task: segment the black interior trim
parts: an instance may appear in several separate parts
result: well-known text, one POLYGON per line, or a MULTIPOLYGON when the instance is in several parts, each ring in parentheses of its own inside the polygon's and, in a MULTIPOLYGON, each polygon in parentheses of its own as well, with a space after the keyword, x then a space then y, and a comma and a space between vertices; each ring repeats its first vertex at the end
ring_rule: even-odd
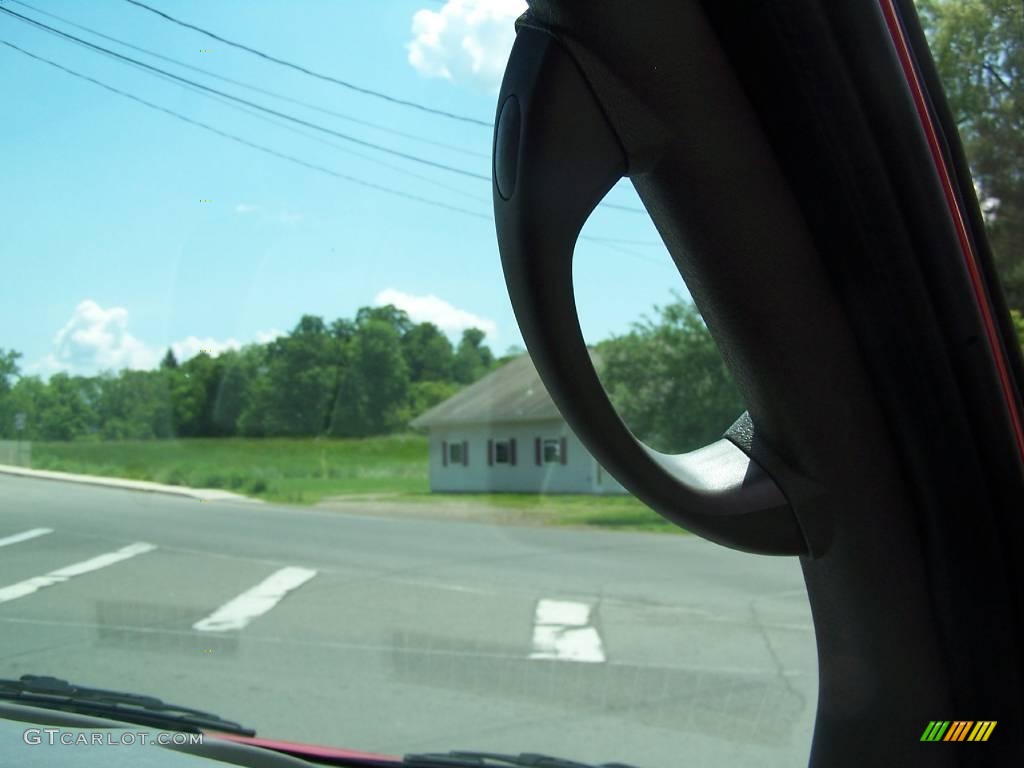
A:
MULTIPOLYGON (((821 520, 832 529, 826 552, 802 560, 819 646, 820 691, 812 766, 1019 765, 1023 741, 1021 573, 1014 559, 1024 546, 1024 482, 996 372, 938 177, 879 5, 845 0, 648 2, 641 13, 625 0, 584 7, 566 0, 533 0, 529 20, 552 31, 573 51, 626 147, 632 179, 748 402, 753 435, 744 437, 750 454, 771 473, 803 520, 821 520), (999 738, 968 752, 927 750, 917 741, 928 720, 998 719, 999 738), (825 492, 807 493, 758 455, 760 451, 825 492)), ((968 178, 957 136, 944 128, 976 241, 984 242, 976 201, 962 191, 968 178)), ((912 39, 921 40, 915 17, 904 16, 912 39)))

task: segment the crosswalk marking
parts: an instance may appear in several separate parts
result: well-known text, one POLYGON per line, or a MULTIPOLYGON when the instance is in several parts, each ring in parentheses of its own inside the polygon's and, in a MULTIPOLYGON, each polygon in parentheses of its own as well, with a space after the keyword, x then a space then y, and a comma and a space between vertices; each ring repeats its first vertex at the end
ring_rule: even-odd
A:
POLYGON ((568 661, 598 663, 606 661, 602 641, 596 627, 591 625, 591 606, 585 603, 542 599, 537 604, 535 615, 531 659, 552 659, 568 661))
POLYGON ((242 593, 219 608, 212 614, 194 624, 193 630, 219 632, 243 628, 254 619, 268 612, 291 591, 303 585, 317 574, 316 570, 293 566, 279 570, 254 587, 242 593))
POLYGON ((106 567, 138 555, 147 553, 156 549, 155 545, 143 542, 137 542, 113 552, 108 553, 52 571, 44 575, 28 579, 0 589, 0 603, 8 602, 32 594, 41 589, 68 581, 71 578, 106 567))
POLYGON ((16 534, 4 538, 0 538, 0 547, 11 545, 32 539, 47 534, 52 533, 54 529, 46 528, 36 528, 16 534))

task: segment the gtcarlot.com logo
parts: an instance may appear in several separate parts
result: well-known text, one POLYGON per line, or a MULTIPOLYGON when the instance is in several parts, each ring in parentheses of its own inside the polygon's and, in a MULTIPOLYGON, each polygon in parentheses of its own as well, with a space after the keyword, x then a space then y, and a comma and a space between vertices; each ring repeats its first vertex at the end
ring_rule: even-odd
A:
POLYGON ((996 725, 996 721, 930 721, 921 737, 920 741, 941 741, 960 742, 967 741, 974 742, 987 741, 996 725))
POLYGON ((23 733, 23 739, 26 744, 33 745, 92 746, 181 745, 202 745, 204 734, 198 733, 132 731, 119 730, 113 731, 87 731, 50 728, 28 728, 23 733))

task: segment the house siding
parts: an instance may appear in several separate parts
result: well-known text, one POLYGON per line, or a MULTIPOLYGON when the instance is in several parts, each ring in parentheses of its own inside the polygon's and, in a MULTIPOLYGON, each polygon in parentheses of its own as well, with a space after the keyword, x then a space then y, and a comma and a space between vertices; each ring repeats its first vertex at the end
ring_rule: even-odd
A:
POLYGON ((600 469, 594 459, 562 420, 436 427, 429 431, 429 477, 431 490, 437 492, 602 493, 625 493, 624 489, 606 472, 600 469), (535 448, 537 438, 559 440, 564 449, 560 462, 537 464, 535 448), (514 463, 500 464, 492 460, 495 442, 514 439, 514 463), (462 444, 468 452, 465 464, 445 460, 445 449, 454 444, 462 444))

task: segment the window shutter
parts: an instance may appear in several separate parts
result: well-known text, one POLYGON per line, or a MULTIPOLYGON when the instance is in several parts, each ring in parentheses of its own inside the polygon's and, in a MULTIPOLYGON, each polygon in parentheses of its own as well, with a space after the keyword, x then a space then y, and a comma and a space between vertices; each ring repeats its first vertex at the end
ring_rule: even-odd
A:
POLYGON ((494 443, 493 439, 488 439, 487 444, 487 457, 488 465, 491 466, 494 464, 494 443))
POLYGON ((448 445, 447 441, 442 441, 442 465, 446 467, 448 464, 448 445))
POLYGON ((537 466, 541 466, 542 462, 542 447, 541 438, 537 437, 535 440, 535 462, 537 466))
POLYGON ((468 466, 468 441, 463 441, 462 444, 463 462, 463 466, 468 466))
POLYGON ((562 436, 560 443, 560 462, 563 466, 567 464, 567 438, 562 436))
POLYGON ((517 461, 516 454, 516 438, 511 438, 509 442, 509 458, 511 466, 515 466, 517 461))

